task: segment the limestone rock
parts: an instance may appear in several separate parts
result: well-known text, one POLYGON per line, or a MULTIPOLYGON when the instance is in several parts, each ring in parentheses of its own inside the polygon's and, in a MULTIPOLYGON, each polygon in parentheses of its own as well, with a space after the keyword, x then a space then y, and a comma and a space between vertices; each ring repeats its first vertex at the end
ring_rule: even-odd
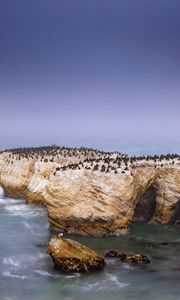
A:
POLYGON ((100 270, 104 265, 104 258, 99 254, 93 250, 92 250, 73 240, 69 239, 65 239, 61 237, 53 237, 50 242, 48 246, 48 252, 52 258, 53 261, 56 268, 60 269, 61 271, 70 272, 90 272, 100 270))
POLYGON ((140 220, 151 223, 157 223, 162 224, 170 222, 175 223, 175 221, 180 219, 180 156, 175 159, 167 158, 157 160, 153 159, 138 159, 133 162, 129 157, 114 153, 104 153, 96 151, 86 150, 83 157, 81 149, 72 150, 68 157, 69 150, 65 149, 63 153, 53 153, 53 159, 43 153, 36 155, 35 150, 21 152, 15 151, 4 152, 0 153, 0 184, 4 189, 5 193, 13 197, 24 198, 29 202, 42 204, 47 208, 49 223, 53 229, 75 234, 98 236, 116 236, 128 233, 131 225, 134 220, 140 220), (96 168, 97 160, 99 165, 98 169, 96 168))

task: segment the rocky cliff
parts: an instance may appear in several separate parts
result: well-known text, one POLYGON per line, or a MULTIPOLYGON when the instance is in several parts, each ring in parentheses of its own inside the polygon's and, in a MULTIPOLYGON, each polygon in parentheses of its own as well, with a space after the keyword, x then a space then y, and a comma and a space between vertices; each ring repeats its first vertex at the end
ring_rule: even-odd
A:
POLYGON ((97 236, 105 236, 118 235, 127 233, 134 219, 152 223, 164 223, 173 222, 180 217, 180 156, 174 155, 147 157, 131 157, 118 153, 113 153, 103 152, 91 149, 82 148, 76 149, 53 147, 47 147, 45 148, 21 149, 10 150, 0 153, 0 184, 4 189, 5 193, 11 196, 25 198, 30 203, 42 204, 47 208, 49 221, 52 228, 70 233, 83 234, 97 236))

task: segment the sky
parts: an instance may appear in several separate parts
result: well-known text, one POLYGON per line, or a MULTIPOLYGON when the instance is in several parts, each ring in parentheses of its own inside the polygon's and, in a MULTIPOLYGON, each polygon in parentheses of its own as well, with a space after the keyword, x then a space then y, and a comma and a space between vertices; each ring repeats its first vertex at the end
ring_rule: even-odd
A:
POLYGON ((84 145, 102 148, 107 151, 116 148, 131 151, 134 144, 141 149, 146 146, 146 151, 155 151, 160 148, 166 152, 170 151, 175 152, 180 151, 179 131, 180 125, 180 0, 29 0, 0 0, 0 149, 12 147, 55 144, 59 145, 78 146, 84 145))

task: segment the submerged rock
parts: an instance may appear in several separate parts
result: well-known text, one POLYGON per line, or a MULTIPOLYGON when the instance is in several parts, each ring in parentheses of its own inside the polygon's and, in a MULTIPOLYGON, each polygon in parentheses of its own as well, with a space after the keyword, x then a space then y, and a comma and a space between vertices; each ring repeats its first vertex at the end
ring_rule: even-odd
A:
POLYGON ((114 250, 110 251, 104 256, 108 258, 112 257, 115 258, 120 258, 121 261, 127 263, 134 263, 145 264, 150 263, 150 259, 149 261, 148 257, 141 253, 134 253, 126 255, 127 254, 116 251, 112 251, 114 250))
POLYGON ((73 240, 69 239, 65 239, 61 237, 53 237, 50 242, 48 246, 48 252, 50 255, 54 263, 55 267, 61 270, 61 271, 70 272, 90 272, 100 270, 104 265, 105 264, 104 259, 102 256, 93 250, 73 240))

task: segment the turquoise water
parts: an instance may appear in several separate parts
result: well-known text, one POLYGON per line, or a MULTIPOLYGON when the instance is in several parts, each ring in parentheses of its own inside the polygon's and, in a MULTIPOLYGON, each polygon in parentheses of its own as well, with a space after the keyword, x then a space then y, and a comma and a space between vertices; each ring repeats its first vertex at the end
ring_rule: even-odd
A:
POLYGON ((84 299, 107 300, 105 299, 132 300, 138 299, 145 300, 175 300, 179 299, 180 267, 179 255, 180 249, 180 228, 171 226, 158 226, 135 224, 128 236, 111 238, 96 238, 73 236, 71 237, 99 251, 104 254, 110 250, 115 249, 126 252, 136 251, 140 251, 149 256, 152 264, 138 266, 121 263, 119 260, 107 259, 105 269, 96 273, 79 275, 78 273, 66 275, 54 270, 51 259, 47 253, 47 244, 51 237, 51 233, 48 229, 48 225, 46 212, 42 208, 26 205, 25 201, 5 198, 1 195, 0 200, 0 300, 50 300, 55 300, 59 299, 70 300, 75 299, 79 300, 84 299))

